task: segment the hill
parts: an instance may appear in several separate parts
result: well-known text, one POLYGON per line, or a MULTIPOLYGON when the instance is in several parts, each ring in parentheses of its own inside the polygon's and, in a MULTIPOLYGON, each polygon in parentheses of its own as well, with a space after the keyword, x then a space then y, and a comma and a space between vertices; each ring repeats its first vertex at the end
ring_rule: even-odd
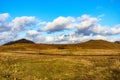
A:
POLYGON ((104 40, 91 40, 89 41, 77 44, 78 46, 84 49, 120 49, 120 45, 113 42, 109 42, 104 40))
POLYGON ((30 43, 34 44, 34 42, 26 39, 19 39, 21 40, 12 41, 5 44, 3 45, 10 45, 20 43, 30 43))
POLYGON ((19 39, 21 40, 14 41, 7 43, 3 46, 0 46, 0 51, 13 50, 11 51, 18 50, 25 50, 23 51, 28 50, 43 50, 58 49, 62 49, 60 50, 65 49, 71 49, 69 50, 78 49, 120 49, 120 44, 117 44, 115 43, 102 40, 91 40, 86 42, 75 44, 36 44, 33 42, 29 40, 23 39, 19 39))
POLYGON ((120 44, 120 41, 115 41, 115 43, 120 44))

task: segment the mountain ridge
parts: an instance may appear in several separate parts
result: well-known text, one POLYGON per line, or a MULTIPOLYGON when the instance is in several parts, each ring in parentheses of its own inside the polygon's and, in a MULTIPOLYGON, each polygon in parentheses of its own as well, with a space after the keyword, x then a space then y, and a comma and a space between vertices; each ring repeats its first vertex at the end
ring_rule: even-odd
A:
POLYGON ((74 44, 36 44, 33 42, 29 40, 23 39, 21 39, 16 41, 10 42, 2 46, 0 46, 0 50, 41 50, 45 49, 43 50, 50 49, 72 49, 70 50, 75 49, 120 49, 120 44, 117 44, 113 42, 109 42, 104 40, 90 40, 85 42, 74 44))

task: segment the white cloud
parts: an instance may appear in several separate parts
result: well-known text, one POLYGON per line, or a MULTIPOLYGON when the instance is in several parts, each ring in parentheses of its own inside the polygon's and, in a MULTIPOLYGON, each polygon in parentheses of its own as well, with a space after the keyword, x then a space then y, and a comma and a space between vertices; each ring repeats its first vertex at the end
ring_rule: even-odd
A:
POLYGON ((47 36, 46 38, 46 42, 53 42, 55 40, 54 37, 50 36, 47 36))
POLYGON ((72 29, 74 28, 73 23, 75 20, 74 18, 70 17, 63 17, 61 16, 53 20, 53 22, 48 22, 46 26, 41 29, 42 31, 46 31, 50 33, 60 31, 72 29))
POLYGON ((110 33, 113 34, 120 34, 120 24, 119 24, 117 25, 116 25, 110 29, 110 33))
POLYGON ((93 34, 94 34, 107 35, 109 34, 109 30, 111 30, 109 28, 105 26, 101 26, 100 24, 96 24, 94 25, 90 28, 89 29, 92 33, 93 34))
MULTIPOLYGON (((67 34, 69 35, 63 35, 49 36, 40 36, 40 35, 34 38, 40 42, 37 43, 43 43, 54 44, 52 43, 57 44, 62 44, 71 43, 69 44, 73 43, 77 43, 90 40, 91 38, 92 40, 92 36, 76 35, 71 35, 67 34), (39 36, 39 40, 38 38, 39 36), (41 41, 41 39, 42 39, 42 40, 41 41)), ((30 37, 29 36, 29 38, 30 38, 30 37)))
POLYGON ((108 26, 101 26, 103 25, 99 24, 100 19, 101 20, 100 18, 104 15, 97 17, 92 17, 88 15, 81 15, 83 16, 77 18, 71 17, 69 20, 68 17, 59 17, 52 22, 47 23, 46 26, 42 27, 42 29, 41 30, 49 33, 50 32, 51 34, 55 32, 60 31, 62 32, 64 30, 68 30, 72 32, 70 33, 67 34, 69 35, 62 34, 64 35, 59 35, 46 38, 45 37, 46 42, 63 43, 81 42, 86 41, 92 39, 100 39, 107 40, 111 41, 111 39, 105 36, 110 36, 120 34, 120 25, 117 25, 117 27, 115 26, 112 27, 108 26), (75 29, 74 32, 73 31, 73 29, 75 29), (71 33, 73 33, 72 36, 71 33), (69 25, 71 26, 68 26, 69 25))
POLYGON ((7 13, 2 13, 4 14, 0 14, 0 32, 9 31, 10 29, 9 24, 10 23, 5 20, 9 17, 9 14, 7 13))
MULTIPOLYGON (((91 35, 91 34, 96 35, 115 35, 120 33, 120 27, 111 27, 110 29, 109 25, 107 28, 107 26, 103 26, 99 24, 100 19, 95 17, 91 17, 91 16, 84 14, 86 15, 82 15, 82 16, 77 18, 69 17, 59 17, 53 20, 53 22, 49 22, 45 25, 47 26, 42 27, 41 30, 45 32, 52 33, 65 30, 69 30, 76 29, 76 34, 91 35)), ((118 25, 116 26, 120 26, 120 25, 118 25)))
POLYGON ((28 29, 27 34, 31 36, 39 34, 39 32, 35 30, 29 30, 28 29))
POLYGON ((6 20, 9 16, 9 14, 7 13, 3 13, 5 14, 0 14, 0 33, 1 31, 0 36, 0 44, 3 44, 9 41, 14 40, 18 35, 19 37, 18 33, 22 32, 20 31, 25 31, 25 28, 29 26, 31 26, 37 24, 36 22, 36 18, 32 16, 28 16, 16 17, 15 19, 11 20, 6 20))
POLYGON ((26 29, 25 28, 25 27, 30 26, 36 24, 36 18, 32 16, 27 17, 29 16, 23 16, 21 17, 17 17, 11 21, 9 25, 12 27, 12 30, 19 31, 26 29))
POLYGON ((5 21, 9 16, 9 14, 7 13, 2 13, 4 14, 0 14, 0 22, 5 21))
POLYGON ((5 14, 0 14, 0 44, 4 44, 5 43, 13 40, 18 39, 20 38, 22 34, 19 33, 23 32, 24 34, 24 36, 22 37, 35 41, 33 42, 42 43, 76 43, 86 41, 92 39, 100 39, 112 41, 117 40, 119 40, 110 36, 112 36, 120 34, 120 24, 116 25, 112 27, 108 26, 104 26, 99 23, 101 17, 91 17, 90 15, 86 15, 86 14, 76 18, 74 17, 68 16, 70 17, 63 17, 61 16, 55 19, 51 22, 41 21, 37 19, 33 16, 27 16, 15 17, 14 19, 10 20, 9 17, 10 15, 7 13, 3 13, 5 14), (53 32, 58 32, 59 30, 59 34, 53 32), (63 35, 58 35, 61 34, 63 35))
POLYGON ((91 17, 88 15, 84 15, 78 18, 78 20, 82 22, 77 23, 79 22, 76 23, 77 28, 76 33, 77 34, 92 35, 90 34, 97 35, 113 35, 120 34, 120 25, 114 26, 113 27, 105 26, 100 25, 99 22, 100 21, 99 18, 91 17))
POLYGON ((91 17, 88 15, 84 15, 78 18, 79 23, 78 21, 75 26, 76 26, 77 30, 76 31, 77 34, 80 34, 89 35, 93 33, 91 29, 92 28, 97 25, 98 19, 93 17, 91 17))
POLYGON ((108 38, 104 36, 100 35, 97 35, 93 38, 96 39, 107 40, 108 40, 108 38))
POLYGON ((91 17, 88 15, 82 15, 82 16, 78 18, 78 22, 79 21, 76 25, 77 28, 80 29, 84 29, 90 27, 91 27, 98 22, 98 19, 97 18, 91 17))

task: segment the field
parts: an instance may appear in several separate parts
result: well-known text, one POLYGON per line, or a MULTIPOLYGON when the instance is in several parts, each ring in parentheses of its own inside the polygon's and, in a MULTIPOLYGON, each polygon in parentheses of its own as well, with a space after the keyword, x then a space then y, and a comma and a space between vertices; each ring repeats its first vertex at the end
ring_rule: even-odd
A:
POLYGON ((1 51, 0 54, 0 80, 119 80, 120 78, 120 57, 119 50, 108 50, 98 49, 100 50, 94 49, 81 49, 77 50, 61 49, 52 49, 50 50, 31 51, 23 51, 19 50, 15 51, 1 51))

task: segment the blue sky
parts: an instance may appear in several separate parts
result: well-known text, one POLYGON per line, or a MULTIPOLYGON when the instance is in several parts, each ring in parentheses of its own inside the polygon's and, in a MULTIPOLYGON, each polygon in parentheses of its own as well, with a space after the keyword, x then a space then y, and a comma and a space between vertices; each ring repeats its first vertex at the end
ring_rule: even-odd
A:
MULTIPOLYGON (((46 22, 46 24, 38 26, 34 25, 31 26, 33 30, 39 29, 41 27, 42 27, 46 26, 48 22, 53 22, 53 20, 54 20, 60 17, 60 16, 64 17, 68 17, 69 16, 74 17, 76 20, 79 16, 80 17, 83 15, 89 15, 91 19, 92 18, 99 18, 101 19, 98 23, 104 27, 105 26, 112 28, 113 27, 120 24, 120 15, 119 17, 120 11, 120 0, 0 0, 0 14, 8 13, 10 17, 9 18, 11 21, 15 19, 17 17, 28 16, 33 16, 41 21, 46 22)), ((53 35, 62 34, 70 32, 66 28, 65 30, 61 30, 61 33, 50 33, 52 34, 47 33, 47 30, 44 31, 46 32, 41 32, 38 30, 39 34, 46 35, 53 35)), ((19 31, 21 32, 17 33, 20 36, 24 34, 25 36, 25 32, 23 31, 24 32, 19 31)), ((113 36, 117 36, 115 35, 110 35, 113 36)), ((71 31, 75 31, 73 30, 71 29, 71 31)), ((30 28, 29 26, 28 29, 30 28)), ((119 32, 118 30, 117 32, 119 32)))
POLYGON ((37 17, 47 21, 52 20, 57 17, 60 16, 72 16, 76 17, 80 16, 84 14, 88 14, 94 16, 98 16, 103 14, 106 15, 102 18, 104 19, 102 24, 108 25, 107 24, 111 25, 118 24, 120 20, 120 15, 119 17, 120 11, 120 0, 0 0, 0 13, 9 12, 12 17, 21 16, 26 16, 24 15, 31 16, 37 16, 37 17))

